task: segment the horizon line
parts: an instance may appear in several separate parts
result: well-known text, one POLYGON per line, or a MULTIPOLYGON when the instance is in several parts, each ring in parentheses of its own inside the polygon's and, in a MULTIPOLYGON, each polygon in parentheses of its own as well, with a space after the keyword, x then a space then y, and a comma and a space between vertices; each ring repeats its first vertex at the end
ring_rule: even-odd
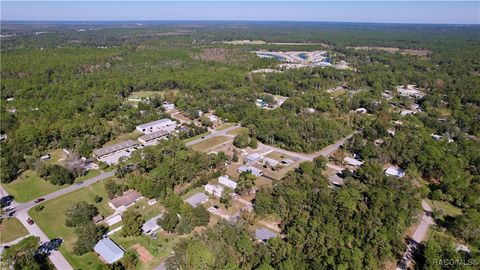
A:
POLYGON ((201 19, 171 19, 167 20, 131 19, 120 20, 114 19, 96 19, 92 20, 88 19, 82 20, 60 19, 48 20, 50 19, 34 20, 29 20, 21 19, 17 20, 0 20, 0 23, 22 22, 29 23, 54 22, 274 22, 297 23, 339 23, 362 24, 387 24, 410 25, 433 25, 466 26, 480 26, 480 22, 474 23, 453 23, 446 22, 442 23, 430 22, 386 22, 364 21, 332 21, 310 20, 247 20, 249 19, 241 20, 207 19, 209 20, 201 19))

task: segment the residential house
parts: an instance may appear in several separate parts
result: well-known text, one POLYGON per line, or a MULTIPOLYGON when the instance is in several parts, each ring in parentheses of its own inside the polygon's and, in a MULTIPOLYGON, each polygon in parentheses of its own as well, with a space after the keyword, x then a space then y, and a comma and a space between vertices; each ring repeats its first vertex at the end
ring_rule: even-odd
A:
POLYGON ((127 208, 132 205, 139 200, 142 196, 140 193, 134 190, 128 190, 121 196, 117 197, 113 199, 108 203, 110 207, 114 209, 114 210, 123 209, 127 208))
POLYGON ((385 170, 385 174, 389 176, 393 176, 399 178, 403 177, 405 173, 403 172, 405 171, 397 167, 391 166, 385 170))
POLYGON ((163 213, 150 219, 145 222, 142 226, 142 232, 145 234, 152 234, 161 229, 160 225, 157 224, 157 220, 161 218, 162 218, 163 214, 163 213))
POLYGON ((222 175, 224 176, 220 176, 218 179, 219 184, 221 184, 227 187, 232 189, 236 189, 237 185, 237 183, 236 182, 231 180, 228 175, 222 175))
POLYGON ((193 207, 197 207, 199 205, 204 203, 208 201, 208 196, 205 194, 200 192, 193 195, 185 200, 183 201, 189 204, 193 207))
POLYGON ((168 102, 164 102, 162 106, 166 111, 172 110, 175 109, 175 105, 172 103, 168 102))
POLYGON ((277 235, 277 233, 271 232, 273 231, 267 229, 263 227, 259 229, 256 229, 255 232, 255 237, 260 241, 265 243, 266 242, 270 239, 276 237, 277 235))
POLYGON ((205 184, 205 190, 206 192, 219 198, 222 196, 224 189, 222 186, 218 185, 207 184, 206 186, 205 184))
POLYGON ((263 175, 263 172, 261 170, 251 166, 241 166, 238 168, 238 172, 240 173, 245 172, 249 172, 253 174, 258 177, 259 176, 263 175))
POLYGON ((357 167, 362 165, 364 163, 356 159, 349 157, 345 157, 343 161, 348 164, 348 165, 357 167))
POLYGON ((246 156, 245 160, 248 165, 251 165, 257 162, 258 161, 259 161, 263 158, 260 154, 256 153, 252 153, 254 154, 251 154, 247 156, 246 156))

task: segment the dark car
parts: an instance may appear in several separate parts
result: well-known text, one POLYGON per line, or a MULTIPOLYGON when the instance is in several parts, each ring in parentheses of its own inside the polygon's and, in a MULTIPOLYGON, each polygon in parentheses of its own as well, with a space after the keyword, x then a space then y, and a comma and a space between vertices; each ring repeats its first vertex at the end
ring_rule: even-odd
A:
POLYGON ((37 199, 33 202, 37 203, 41 202, 45 200, 45 198, 39 198, 37 199))
POLYGON ((82 181, 75 184, 78 186, 79 186, 83 184, 85 182, 82 181))
POLYGON ((13 211, 9 213, 8 216, 11 217, 17 212, 15 211, 13 211))
POLYGON ((205 137, 206 136, 202 136, 201 139, 204 139, 205 137))
POLYGON ((14 197, 10 195, 6 196, 5 196, 0 199, 0 204, 1 208, 8 207, 6 206, 10 206, 14 199, 14 197))
POLYGON ((27 222, 29 225, 33 225, 34 223, 34 222, 31 218, 27 218, 27 222))

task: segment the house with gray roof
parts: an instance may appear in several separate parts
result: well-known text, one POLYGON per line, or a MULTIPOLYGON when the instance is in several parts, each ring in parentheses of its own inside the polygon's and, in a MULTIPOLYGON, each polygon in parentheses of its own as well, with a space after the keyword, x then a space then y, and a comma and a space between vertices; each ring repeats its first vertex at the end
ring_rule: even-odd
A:
POLYGON ((146 144, 158 139, 162 139, 167 137, 169 133, 167 131, 163 130, 159 130, 142 136, 138 138, 138 141, 144 144, 146 144))
POLYGON ((138 145, 138 143, 132 140, 127 140, 113 145, 101 148, 94 151, 94 155, 99 159, 103 157, 107 156, 126 149, 134 147, 138 145))
POLYGON ((125 251, 109 238, 104 238, 97 242, 98 243, 94 246, 94 250, 106 263, 111 264, 121 259, 124 255, 125 251))
POLYGON ((199 205, 204 203, 208 201, 208 197, 206 194, 199 192, 183 201, 189 204, 193 207, 197 207, 199 205))
POLYGON ((160 225, 157 224, 157 220, 161 218, 162 218, 163 214, 163 213, 150 219, 145 222, 142 226, 142 232, 145 234, 152 234, 161 229, 160 225))

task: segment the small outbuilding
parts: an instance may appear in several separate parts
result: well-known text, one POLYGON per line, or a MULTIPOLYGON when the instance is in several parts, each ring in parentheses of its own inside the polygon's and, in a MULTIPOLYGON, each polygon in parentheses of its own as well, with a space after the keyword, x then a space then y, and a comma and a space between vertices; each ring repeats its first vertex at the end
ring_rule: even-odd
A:
POLYGON ((205 190, 206 192, 219 198, 222 196, 224 189, 222 186, 218 185, 207 184, 206 186, 205 184, 205 190))
POLYGON ((237 185, 238 184, 234 181, 230 179, 228 175, 223 175, 218 178, 219 184, 221 184, 227 187, 232 189, 236 189, 237 185))
POLYGON ((238 170, 239 173, 245 172, 249 172, 258 177, 259 176, 263 175, 263 172, 259 169, 256 168, 252 166, 240 166, 238 170))
POLYGON ((111 264, 123 258, 125 251, 109 238, 105 238, 98 241, 98 243, 94 246, 94 250, 106 263, 111 264))
POLYGON ((357 167, 362 165, 364 163, 356 159, 349 157, 345 157, 343 161, 349 165, 357 167))

